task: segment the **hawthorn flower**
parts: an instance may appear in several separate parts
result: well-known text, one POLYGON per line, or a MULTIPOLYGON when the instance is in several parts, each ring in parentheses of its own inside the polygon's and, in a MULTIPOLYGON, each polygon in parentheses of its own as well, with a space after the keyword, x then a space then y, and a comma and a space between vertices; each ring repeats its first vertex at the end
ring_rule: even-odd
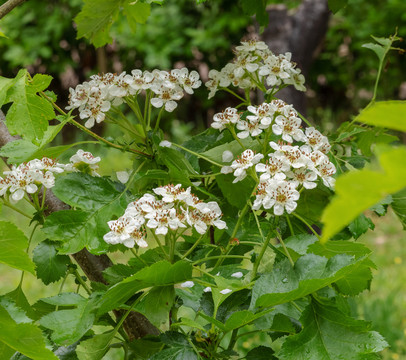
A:
POLYGON ((81 171, 89 174, 93 176, 101 176, 97 172, 98 168, 99 168, 98 164, 101 160, 100 157, 94 157, 90 152, 86 152, 81 149, 79 149, 76 154, 73 155, 70 159, 70 164, 65 165, 65 170, 68 171, 80 172, 81 171))
POLYGON ((218 89, 220 83, 221 77, 222 76, 220 72, 216 70, 212 69, 213 70, 210 70, 208 75, 209 77, 209 81, 206 82, 205 85, 209 90, 208 100, 209 98, 210 100, 214 96, 218 89))
POLYGON ((238 138, 242 139, 246 138, 250 136, 254 137, 259 135, 264 131, 262 130, 268 128, 268 126, 261 123, 258 117, 253 116, 250 120, 247 116, 248 121, 244 120, 239 120, 236 125, 237 129, 242 131, 237 134, 238 138))
POLYGON ((166 111, 171 112, 177 107, 176 101, 181 99, 183 97, 183 93, 179 87, 170 88, 162 85, 159 87, 155 87, 151 88, 154 94, 158 96, 151 99, 151 103, 154 107, 159 108, 164 107, 166 111))
POLYGON ((144 238, 144 233, 137 228, 137 224, 128 217, 120 217, 119 219, 107 222, 110 229, 110 232, 104 235, 103 240, 110 244, 122 244, 129 248, 133 248, 136 242, 139 247, 147 247, 148 245, 144 238))
POLYGON ((31 194, 35 193, 38 189, 38 187, 35 183, 38 177, 35 171, 30 171, 25 165, 17 167, 13 167, 11 171, 3 172, 7 175, 8 189, 10 191, 12 200, 14 201, 18 201, 22 199, 26 193, 31 194))
POLYGON ((212 225, 220 229, 226 229, 226 223, 220 219, 222 215, 221 209, 215 200, 207 203, 201 202, 197 203, 190 211, 186 211, 185 214, 187 223, 191 226, 194 226, 198 233, 203 234, 207 231, 208 226, 212 225))
POLYGON ((294 168, 306 167, 311 162, 309 158, 300 150, 298 146, 283 145, 279 145, 274 142, 270 142, 269 145, 275 150, 275 157, 284 160, 286 160, 288 164, 294 168))
POLYGON ((189 187, 185 190, 181 188, 181 184, 177 184, 176 186, 172 185, 166 185, 158 188, 152 189, 156 194, 162 196, 162 201, 168 203, 172 203, 176 201, 181 201, 185 202, 189 206, 194 204, 193 196, 191 193, 191 188, 189 187))
POLYGON ((308 144, 314 150, 319 150, 325 146, 327 144, 329 144, 327 137, 323 135, 317 130, 313 127, 308 127, 310 128, 306 128, 305 132, 306 138, 306 144, 308 144))
POLYGON ((318 175, 322 180, 324 185, 331 188, 334 188, 335 183, 335 179, 331 176, 336 173, 336 169, 333 163, 332 163, 328 160, 324 160, 316 169, 316 171, 318 175))
POLYGON ((294 138, 297 141, 303 141, 305 138, 303 131, 300 129, 301 123, 301 119, 295 116, 293 112, 287 117, 283 115, 280 115, 275 118, 275 124, 272 125, 272 130, 275 135, 281 135, 283 140, 289 142, 287 143, 292 143, 294 138))
POLYGON ((300 196, 298 191, 295 188, 294 184, 286 181, 270 180, 266 186, 265 190, 267 195, 262 202, 262 204, 265 209, 269 209, 273 207, 274 213, 275 215, 279 216, 283 215, 285 209, 287 213, 291 213, 296 209, 297 205, 296 201, 298 200, 300 196))
MULTIPOLYGON (((263 154, 255 154, 255 152, 250 149, 246 149, 236 160, 234 160, 230 167, 234 172, 235 179, 234 179, 233 183, 243 180, 247 176, 246 170, 251 167, 258 163, 264 156, 263 154)), ((223 168, 222 171, 223 173, 223 168)))
POLYGON ((171 71, 177 71, 177 78, 180 86, 183 87, 184 91, 189 94, 193 94, 195 89, 200 87, 201 83, 199 75, 197 71, 191 71, 189 74, 189 70, 187 68, 183 68, 179 70, 177 69, 171 71))
POLYGON ((236 47, 236 51, 239 53, 244 53, 242 54, 254 52, 260 50, 265 50, 269 49, 265 42, 261 41, 258 41, 254 39, 251 39, 247 41, 241 41, 241 45, 237 46, 236 47))
POLYGON ((269 154, 269 160, 265 164, 261 163, 258 163, 255 168, 257 172, 263 173, 260 177, 260 181, 264 181, 268 180, 272 178, 278 180, 284 180, 286 177, 285 172, 290 171, 290 166, 285 159, 277 157, 274 153, 269 154))
POLYGON ((292 171, 287 172, 287 177, 288 175, 291 180, 289 180, 296 188, 299 184, 303 185, 304 188, 308 189, 312 189, 316 187, 317 185, 314 181, 318 180, 317 179, 317 173, 309 169, 305 168, 299 168, 292 171))
POLYGON ((227 126, 229 124, 235 124, 240 120, 240 116, 237 111, 237 109, 230 107, 228 107, 220 113, 215 114, 211 126, 212 127, 219 130, 220 131, 224 130, 227 126))
POLYGON ((267 127, 270 125, 273 120, 273 116, 275 112, 270 104, 266 103, 264 103, 256 107, 254 106, 248 106, 247 110, 254 115, 249 115, 246 117, 248 121, 257 123, 258 122, 267 127))

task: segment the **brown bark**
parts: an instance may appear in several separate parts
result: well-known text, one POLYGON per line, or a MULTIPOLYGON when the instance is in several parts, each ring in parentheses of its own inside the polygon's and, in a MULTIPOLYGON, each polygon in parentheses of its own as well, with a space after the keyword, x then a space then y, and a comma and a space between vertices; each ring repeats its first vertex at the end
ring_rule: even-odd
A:
POLYGON ((0 6, 0 19, 2 18, 10 12, 16 7, 20 5, 27 0, 8 0, 7 2, 0 6))
MULTIPOLYGON (((78 252, 79 253, 72 254, 72 256, 88 278, 91 281, 107 284, 102 272, 113 264, 107 255, 94 255, 88 252, 85 248, 78 252)), ((124 324, 124 328, 131 340, 149 335, 155 335, 159 334, 159 330, 153 325, 149 321, 145 316, 139 313, 132 312, 127 318, 124 324)), ((45 200, 46 208, 46 214, 62 210, 66 210, 70 208, 69 206, 58 199, 51 191, 47 191, 45 200)), ((11 136, 4 122, 5 117, 3 112, 0 109, 0 148, 10 142, 20 138, 17 136, 11 136)), ((118 319, 125 313, 122 311, 113 311, 118 319)), ((3 159, 7 164, 7 159, 3 158, 3 159)))
MULTIPOLYGON (((308 74, 311 64, 320 45, 327 31, 330 12, 328 8, 327 0, 304 0, 292 15, 284 5, 271 6, 268 10, 269 16, 269 25, 264 31, 262 35, 262 40, 266 42, 272 51, 278 54, 288 52, 292 52, 292 60, 296 62, 304 75, 308 74)), ((304 115, 306 112, 306 100, 305 93, 297 91, 293 86, 289 86, 278 93, 278 97, 289 103, 293 104, 296 109, 304 115)))

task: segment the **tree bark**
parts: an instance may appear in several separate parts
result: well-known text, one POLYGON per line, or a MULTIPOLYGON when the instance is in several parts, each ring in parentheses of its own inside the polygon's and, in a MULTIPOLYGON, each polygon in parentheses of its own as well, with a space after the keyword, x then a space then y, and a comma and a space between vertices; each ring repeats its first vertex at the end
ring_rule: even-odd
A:
MULTIPOLYGON (((277 5, 269 7, 268 11, 269 17, 269 25, 264 31, 261 37, 264 42, 269 46, 272 51, 278 54, 288 52, 292 52, 292 60, 296 62, 306 78, 311 65, 319 47, 327 31, 330 12, 328 8, 327 0, 303 0, 301 4, 291 15, 285 5, 277 5)), ((294 105, 295 108, 302 114, 306 114, 306 100, 305 93, 296 90, 293 86, 289 86, 278 93, 278 96, 283 100, 294 105)))
MULTIPOLYGON (((112 265, 110 258, 106 255, 93 255, 85 248, 80 251, 71 255, 81 268, 90 281, 108 284, 103 276, 103 271, 112 265)), ((131 340, 143 337, 147 335, 158 335, 159 331, 155 326, 151 324, 145 316, 136 312, 132 312, 127 318, 123 325, 126 332, 131 340)), ((57 211, 70 209, 70 207, 58 199, 51 191, 47 191, 45 199, 46 211, 46 215, 57 211)), ((5 118, 4 114, 0 109, 0 148, 10 142, 20 138, 17 136, 11 136, 4 122, 5 118)), ((122 311, 113 311, 118 319, 125 313, 122 311)), ((7 158, 2 158, 5 163, 7 163, 7 158)))
POLYGON ((0 19, 2 18, 10 12, 16 7, 26 1, 27 0, 8 0, 7 2, 0 6, 0 19))

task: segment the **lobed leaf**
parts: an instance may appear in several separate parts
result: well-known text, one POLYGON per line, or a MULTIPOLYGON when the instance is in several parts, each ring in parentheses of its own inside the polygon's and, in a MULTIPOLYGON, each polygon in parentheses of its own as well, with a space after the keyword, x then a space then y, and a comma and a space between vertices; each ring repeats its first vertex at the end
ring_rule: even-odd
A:
POLYGON ((15 225, 9 222, 0 221, 0 263, 2 263, 20 270, 27 271, 34 274, 34 270, 35 266, 34 264, 27 254, 26 249, 28 246, 28 240, 22 231, 18 229, 15 225))

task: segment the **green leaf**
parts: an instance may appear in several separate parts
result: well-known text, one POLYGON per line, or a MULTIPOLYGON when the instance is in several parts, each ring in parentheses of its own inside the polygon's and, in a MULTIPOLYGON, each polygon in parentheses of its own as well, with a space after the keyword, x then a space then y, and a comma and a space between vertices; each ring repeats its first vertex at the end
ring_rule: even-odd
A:
POLYGON ((359 122, 374 126, 387 128, 400 131, 406 132, 406 119, 404 115, 406 111, 406 101, 383 101, 381 102, 376 102, 372 105, 363 110, 356 118, 355 120, 359 122))
POLYGON ((406 230, 406 188, 392 195, 393 201, 391 204, 393 210, 398 217, 401 222, 403 226, 403 229, 406 230))
POLYGON ((255 182, 252 178, 248 177, 242 181, 236 183, 232 183, 235 177, 231 174, 222 175, 224 174, 216 176, 216 180, 219 187, 222 193, 229 203, 234 206, 241 209, 244 207, 248 200, 251 196, 254 190, 255 182))
POLYGON ((175 292, 173 286, 159 286, 151 289, 140 304, 134 309, 144 314, 154 325, 158 327, 165 323, 169 323, 169 313, 174 303, 175 296, 175 292))
POLYGON ((308 254, 299 258, 296 262, 293 268, 287 259, 280 261, 271 273, 262 275, 254 285, 252 293, 251 308, 258 307, 270 307, 300 298, 312 293, 345 277, 356 269, 357 262, 362 262, 363 258, 355 259, 351 256, 344 254, 337 255, 329 259, 312 254, 308 254))
POLYGON ((38 151, 39 147, 28 140, 23 139, 19 139, 8 143, 1 148, 0 152, 0 156, 7 157, 9 163, 14 164, 20 164, 28 160, 32 155, 38 151))
POLYGON ((138 2, 135 2, 131 0, 127 0, 127 1, 123 6, 124 12, 130 25, 135 32, 136 28, 136 23, 145 24, 151 12, 151 8, 150 4, 138 2))
POLYGON ((100 301, 100 305, 99 314, 112 310, 129 299, 134 294, 141 290, 149 287, 171 285, 183 282, 192 278, 192 268, 191 264, 180 260, 173 265, 166 261, 161 261, 141 270, 135 274, 110 288, 102 297, 100 301))
POLYGON ((322 238, 322 242, 326 241, 359 216, 363 212, 384 198, 389 194, 395 193, 403 189, 406 185, 406 168, 403 164, 406 157, 406 147, 400 146, 396 148, 383 149, 378 156, 381 169, 377 171, 366 169, 348 172, 337 179, 335 187, 336 193, 329 205, 326 208, 322 216, 322 221, 325 225, 323 229, 322 238))
POLYGON ((255 320, 259 318, 272 311, 273 311, 273 309, 269 309, 255 314, 254 313, 248 310, 246 310, 235 312, 229 317, 225 323, 225 327, 226 331, 230 331, 244 326, 249 324, 255 320))
POLYGON ((49 350, 45 347, 44 338, 40 329, 36 325, 25 323, 17 324, 10 316, 4 307, 0 306, 0 324, 2 331, 0 331, 0 343, 1 343, 7 347, 18 351, 34 360, 58 360, 58 358, 49 350))
POLYGON ((78 303, 76 308, 64 310, 55 311, 42 317, 39 322, 43 326, 53 331, 52 336, 54 342, 59 345, 69 345, 81 339, 84 334, 92 327, 95 319, 95 313, 97 300, 97 296, 90 299, 83 299, 78 303))
POLYGON ((117 264, 109 267, 103 271, 103 276, 108 283, 112 285, 113 285, 119 282, 132 275, 136 272, 132 267, 122 264, 117 264))
POLYGON ((6 103, 9 89, 12 87, 15 82, 15 79, 11 79, 3 77, 0 77, 0 108, 4 104, 6 103))
POLYGON ((105 333, 96 335, 90 339, 80 342, 76 349, 76 353, 79 360, 98 360, 102 359, 109 349, 109 345, 116 334, 116 331, 111 331, 105 333))
POLYGON ((70 293, 65 293, 59 294, 55 296, 41 299, 41 301, 42 301, 48 304, 62 307, 63 306, 76 306, 85 301, 87 300, 82 296, 76 293, 68 292, 70 293))
POLYGON ((53 213, 46 219, 43 230, 51 240, 63 241, 63 245, 59 252, 65 254, 78 252, 84 247, 94 254, 100 254, 106 252, 109 245, 103 241, 103 237, 109 230, 107 223, 113 218, 121 216, 124 212, 129 202, 128 193, 118 191, 115 186, 121 186, 110 181, 104 178, 94 177, 86 174, 72 173, 58 179, 53 190, 54 194, 61 200, 71 206, 80 208, 86 211, 76 210, 66 210, 53 213))
POLYGON ((32 79, 30 82, 30 84, 35 90, 39 92, 44 90, 49 87, 50 84, 53 78, 52 77, 52 76, 44 74, 36 74, 32 79))
POLYGON ((244 13, 249 16, 256 15, 256 19, 261 26, 265 26, 269 23, 269 18, 268 14, 266 10, 267 2, 266 0, 240 0, 242 7, 244 13))
POLYGON ((60 279, 64 276, 67 270, 67 265, 70 264, 70 260, 68 256, 64 255, 58 255, 56 249, 56 245, 48 241, 43 241, 34 249, 33 254, 33 260, 36 265, 36 269, 37 277, 42 280, 45 285, 47 285, 60 279))
POLYGON ((301 359, 306 360, 321 359, 338 359, 353 360, 366 359, 369 354, 377 353, 388 346, 382 336, 376 332, 369 330, 370 326, 365 321, 356 320, 345 314, 331 301, 317 301, 313 299, 311 303, 304 311, 300 320, 304 329, 299 334, 287 337, 277 357, 282 360, 294 360, 301 359))
POLYGON ((274 356, 274 352, 271 348, 264 346, 260 346, 253 349, 248 352, 245 358, 247 360, 276 360, 278 359, 274 356))
POLYGON ((328 6, 331 11, 335 14, 336 13, 343 8, 347 6, 348 2, 348 0, 328 0, 328 6))
POLYGON ((363 214, 361 214, 349 225, 349 229, 354 238, 354 239, 358 239, 362 234, 366 233, 368 229, 369 229, 373 230, 375 227, 374 223, 368 218, 363 214))
POLYGON ((118 15, 120 5, 120 1, 100 0, 84 0, 84 5, 80 13, 74 19, 77 25, 77 38, 85 37, 91 41, 96 47, 100 47, 112 41, 109 31, 114 18, 118 15))
POLYGON ((37 81, 37 84, 27 83, 27 78, 28 74, 27 70, 20 70, 16 77, 14 85, 9 90, 7 98, 7 102, 13 102, 6 116, 6 123, 11 135, 21 135, 22 137, 39 143, 48 127, 48 121, 55 117, 52 105, 45 99, 37 95, 37 92, 45 89, 43 86, 46 82, 37 81))
POLYGON ((26 248, 28 247, 28 240, 22 231, 18 229, 15 225, 9 222, 0 221, 0 263, 2 263, 20 270, 27 271, 34 274, 34 264, 31 260, 26 252, 26 248))
POLYGON ((168 349, 158 352, 148 359, 151 360, 197 360, 198 358, 196 354, 191 347, 174 347, 172 348, 168 349))

